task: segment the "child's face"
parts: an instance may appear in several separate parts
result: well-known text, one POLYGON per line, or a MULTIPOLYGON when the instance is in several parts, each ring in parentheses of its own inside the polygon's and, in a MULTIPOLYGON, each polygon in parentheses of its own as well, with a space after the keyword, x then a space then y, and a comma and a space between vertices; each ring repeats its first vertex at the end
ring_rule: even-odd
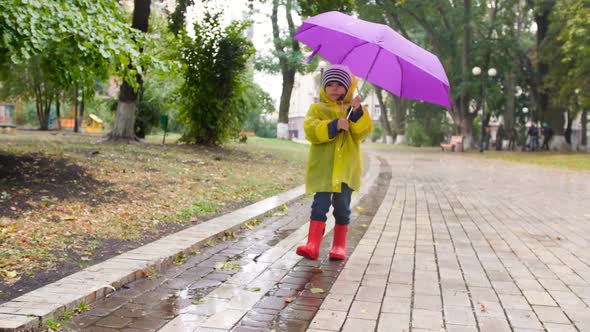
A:
POLYGON ((332 82, 328 82, 325 88, 325 91, 328 98, 333 101, 338 101, 339 97, 345 95, 347 91, 345 87, 341 83, 333 81, 332 82))

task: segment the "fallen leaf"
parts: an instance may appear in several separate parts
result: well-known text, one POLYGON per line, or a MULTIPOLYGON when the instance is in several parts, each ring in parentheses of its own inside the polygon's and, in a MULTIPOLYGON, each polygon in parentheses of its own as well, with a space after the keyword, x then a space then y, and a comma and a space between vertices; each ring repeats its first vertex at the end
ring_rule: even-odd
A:
POLYGON ((314 294, 320 294, 326 292, 321 288, 311 288, 310 291, 314 294))
POLYGON ((323 270, 320 268, 315 267, 311 269, 311 272, 314 273, 323 273, 323 270))
POLYGON ((364 210, 365 209, 359 206, 357 206, 354 208, 358 211, 356 212, 363 212, 364 210))
POLYGON ((486 306, 484 304, 480 304, 480 311, 482 312, 486 312, 487 310, 486 306))
POLYGON ((294 300, 290 297, 286 297, 285 299, 285 303, 292 303, 293 301, 294 300))
POLYGON ((1 275, 8 279, 16 279, 18 274, 16 273, 18 272, 4 269, 0 269, 0 275, 1 275))
POLYGON ((558 240, 561 240, 561 238, 562 237, 558 236, 557 235, 556 240, 560 241, 558 240))

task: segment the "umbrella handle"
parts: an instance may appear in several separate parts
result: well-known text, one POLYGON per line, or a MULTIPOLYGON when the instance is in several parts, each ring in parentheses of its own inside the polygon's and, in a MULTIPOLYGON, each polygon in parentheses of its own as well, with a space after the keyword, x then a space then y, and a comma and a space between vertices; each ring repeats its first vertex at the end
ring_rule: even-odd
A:
MULTIPOLYGON (((364 98, 361 92, 364 87, 366 80, 363 80, 360 90, 357 84, 357 92, 358 94, 361 98, 362 101, 364 98)), ((350 106, 348 111, 347 120, 348 120, 351 114, 353 109, 352 106, 350 106)))

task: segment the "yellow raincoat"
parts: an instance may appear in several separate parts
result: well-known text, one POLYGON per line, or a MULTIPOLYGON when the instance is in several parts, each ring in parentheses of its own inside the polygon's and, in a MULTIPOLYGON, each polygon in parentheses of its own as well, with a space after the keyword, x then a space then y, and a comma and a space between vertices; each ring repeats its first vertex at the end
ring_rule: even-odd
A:
POLYGON ((308 141, 312 143, 310 150, 306 179, 306 193, 325 192, 341 192, 341 183, 345 183, 352 189, 356 191, 360 190, 363 163, 360 144, 374 129, 368 110, 363 106, 363 116, 356 122, 349 121, 349 131, 339 133, 330 140, 328 132, 328 126, 335 118, 346 118, 346 111, 350 105, 357 83, 357 79, 353 76, 351 85, 347 92, 343 102, 331 101, 327 96, 323 87, 320 88, 320 102, 311 105, 304 122, 304 130, 308 141))

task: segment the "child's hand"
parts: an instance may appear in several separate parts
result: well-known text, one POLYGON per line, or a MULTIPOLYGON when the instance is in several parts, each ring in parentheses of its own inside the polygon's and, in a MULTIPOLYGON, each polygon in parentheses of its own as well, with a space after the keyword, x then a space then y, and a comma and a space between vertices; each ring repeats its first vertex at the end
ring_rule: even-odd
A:
POLYGON ((353 111, 356 112, 361 104, 361 100, 360 96, 357 96, 352 100, 351 105, 353 107, 353 111))
POLYGON ((343 118, 339 118, 337 124, 337 129, 340 130, 348 131, 349 127, 349 123, 347 119, 343 118))

